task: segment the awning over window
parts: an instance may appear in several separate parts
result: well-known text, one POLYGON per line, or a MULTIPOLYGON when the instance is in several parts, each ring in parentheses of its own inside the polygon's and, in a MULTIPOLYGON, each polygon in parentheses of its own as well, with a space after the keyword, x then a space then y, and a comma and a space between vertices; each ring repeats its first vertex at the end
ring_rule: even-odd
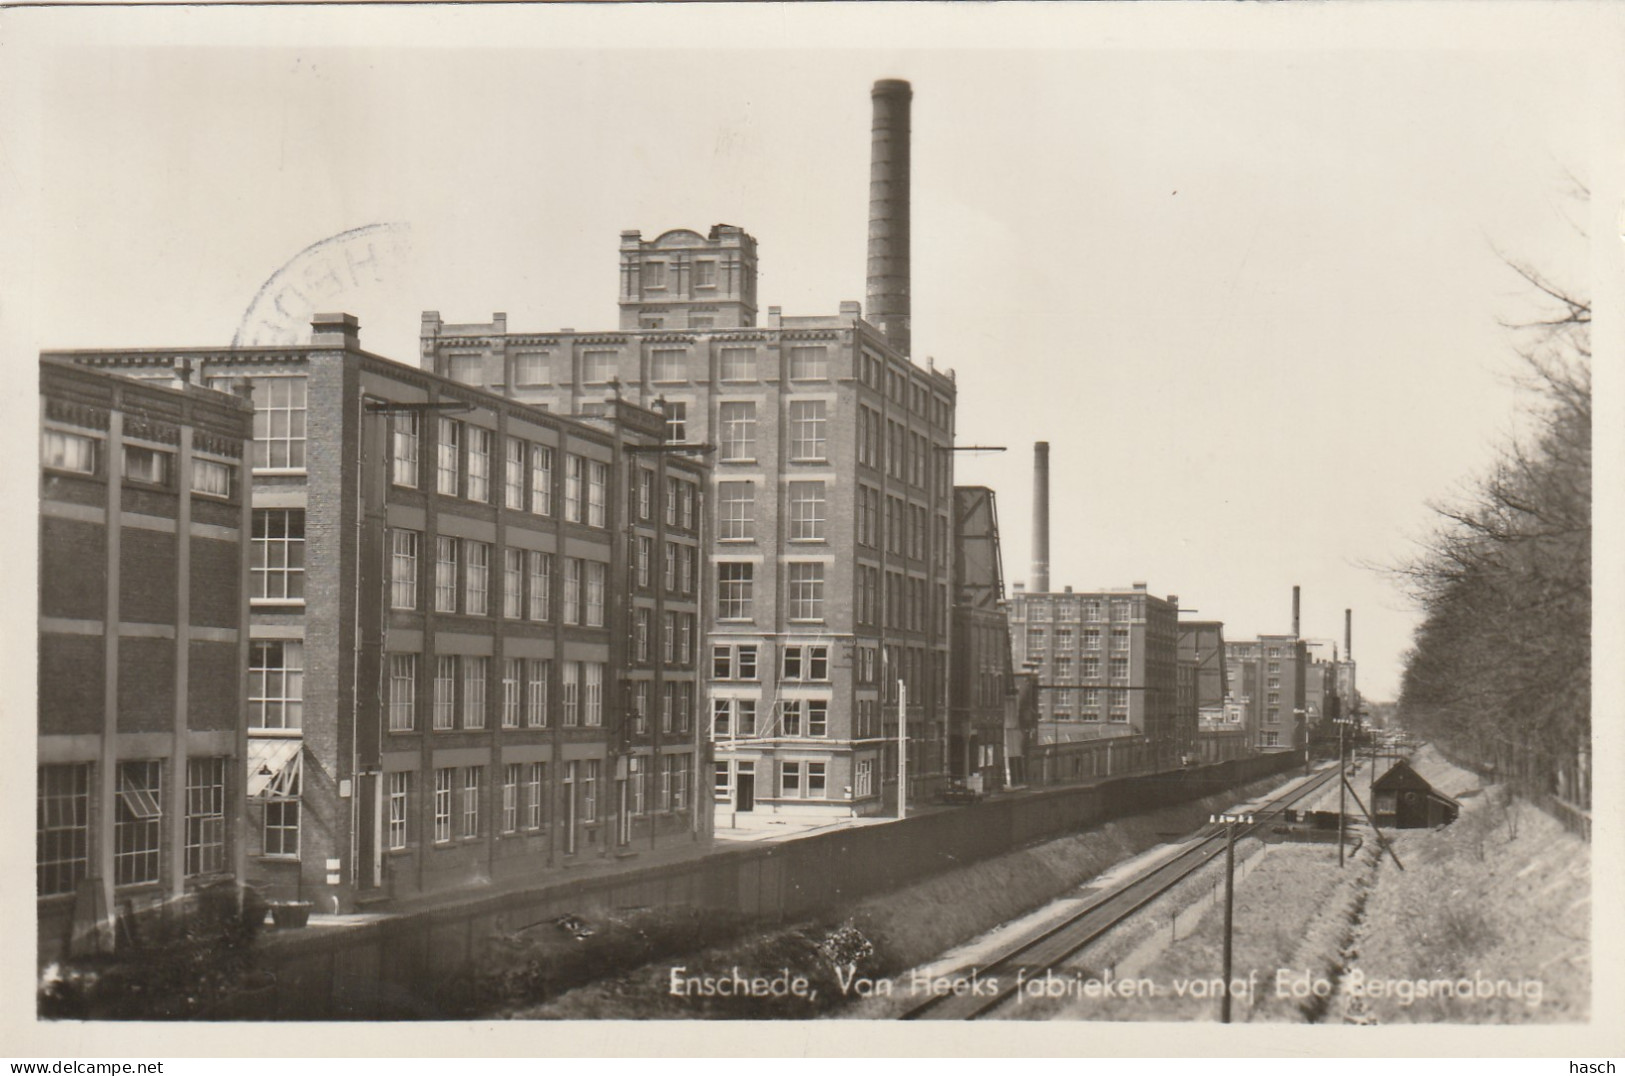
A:
POLYGON ((247 793, 249 798, 270 798, 297 797, 300 791, 301 757, 302 739, 280 738, 252 738, 248 740, 247 763, 248 776, 247 793))

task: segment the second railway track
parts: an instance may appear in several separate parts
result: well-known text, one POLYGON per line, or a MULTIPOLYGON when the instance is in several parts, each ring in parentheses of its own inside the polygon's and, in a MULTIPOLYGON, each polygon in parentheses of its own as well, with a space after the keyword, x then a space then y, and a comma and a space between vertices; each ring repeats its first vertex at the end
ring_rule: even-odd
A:
MULTIPOLYGON (((1223 827, 1216 827, 1214 832, 1203 834, 1178 854, 1096 898, 1055 925, 1008 948, 975 968, 985 990, 981 993, 946 993, 921 999, 900 1015, 900 1019, 976 1019, 1004 1004, 1019 991, 1020 972, 1025 969, 1027 979, 1043 975, 1202 868, 1225 849, 1223 827)), ((1240 837, 1268 823, 1287 807, 1320 791, 1336 777, 1337 770, 1324 770, 1251 812, 1258 821, 1237 830, 1240 837)))

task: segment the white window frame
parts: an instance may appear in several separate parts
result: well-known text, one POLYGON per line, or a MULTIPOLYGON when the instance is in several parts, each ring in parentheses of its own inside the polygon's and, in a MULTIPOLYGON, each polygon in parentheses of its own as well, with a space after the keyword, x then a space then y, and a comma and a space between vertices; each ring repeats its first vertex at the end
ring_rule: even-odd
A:
POLYGON ((463 727, 468 730, 483 730, 486 726, 486 712, 489 657, 471 655, 461 657, 463 688, 463 727))
POLYGON ((455 420, 443 417, 439 419, 436 464, 436 493, 448 496, 458 496, 461 478, 461 424, 455 420))
POLYGON ((787 579, 786 594, 790 620, 801 622, 822 622, 825 618, 825 565, 820 562, 792 562, 787 563, 787 579))
POLYGON ((753 596, 755 576, 755 564, 747 561, 726 561, 717 564, 717 616, 718 620, 748 621, 753 618, 753 596))
POLYGON ((827 457, 827 403, 823 400, 793 400, 789 401, 790 453, 792 460, 803 461, 825 461, 827 457))
POLYGON ((413 653, 395 653, 389 655, 390 682, 389 701, 389 732, 411 732, 415 730, 417 655, 413 653))
POLYGON ((490 573, 492 544, 464 538, 465 567, 464 606, 463 612, 467 615, 483 616, 488 614, 489 608, 490 573))
POLYGON ((412 610, 417 608, 419 532, 400 528, 391 528, 391 609, 412 610))
POLYGON ((284 639, 253 639, 250 646, 249 685, 249 729, 296 730, 302 728, 303 680, 303 641, 284 639), (274 653, 280 657, 280 664, 270 664, 270 658, 274 653))
POLYGON ((409 790, 411 773, 404 771, 394 771, 386 774, 386 795, 388 807, 386 838, 387 850, 398 851, 408 848, 409 790))
POLYGON ((404 488, 417 488, 419 481, 420 453, 420 415, 409 412, 391 415, 391 484, 404 488))
POLYGON ((789 502, 790 513, 789 541, 825 541, 826 509, 826 483, 821 480, 796 480, 789 483, 789 502))
POLYGON ((723 461, 753 461, 755 457, 756 428, 757 422, 755 401, 723 401, 718 404, 717 438, 718 450, 717 459, 723 461))

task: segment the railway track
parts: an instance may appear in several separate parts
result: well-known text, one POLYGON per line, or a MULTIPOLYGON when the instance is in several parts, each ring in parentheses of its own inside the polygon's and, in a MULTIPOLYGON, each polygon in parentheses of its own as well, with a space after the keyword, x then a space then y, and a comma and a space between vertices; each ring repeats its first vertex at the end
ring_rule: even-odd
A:
MULTIPOLYGON (((1018 992, 1020 974, 1024 968, 1026 981, 1045 973, 1202 868, 1216 856, 1224 855, 1225 835, 1222 826, 1197 838, 1178 854, 1090 902, 1064 920, 1016 944, 975 969, 982 993, 947 993, 926 997, 901 1014, 900 1019, 971 1020, 982 1016, 1005 1003, 1018 992)), ((1338 776, 1336 769, 1328 769, 1250 812, 1256 820, 1252 825, 1237 827, 1238 838, 1268 823, 1287 807, 1320 791, 1338 776)))

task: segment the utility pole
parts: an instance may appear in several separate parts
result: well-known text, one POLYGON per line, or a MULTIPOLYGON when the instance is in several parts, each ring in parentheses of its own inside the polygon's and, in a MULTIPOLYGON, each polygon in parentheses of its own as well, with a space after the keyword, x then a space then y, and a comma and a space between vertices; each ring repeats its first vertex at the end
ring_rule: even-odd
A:
POLYGON ((1347 781, 1345 758, 1345 733, 1348 721, 1338 718, 1339 738, 1339 795, 1338 840, 1339 864, 1341 869, 1345 864, 1345 820, 1347 781))
POLYGON ((1226 869, 1223 956, 1223 989, 1221 997, 1221 1023, 1229 1023, 1231 1016, 1232 950, 1234 888, 1234 850, 1235 828, 1238 823, 1252 824, 1252 815, 1219 814, 1210 816, 1210 822, 1226 824, 1226 869))
POLYGON ((899 698, 898 747, 898 819, 902 820, 906 815, 907 744, 907 692, 905 680, 900 677, 898 681, 899 698))

